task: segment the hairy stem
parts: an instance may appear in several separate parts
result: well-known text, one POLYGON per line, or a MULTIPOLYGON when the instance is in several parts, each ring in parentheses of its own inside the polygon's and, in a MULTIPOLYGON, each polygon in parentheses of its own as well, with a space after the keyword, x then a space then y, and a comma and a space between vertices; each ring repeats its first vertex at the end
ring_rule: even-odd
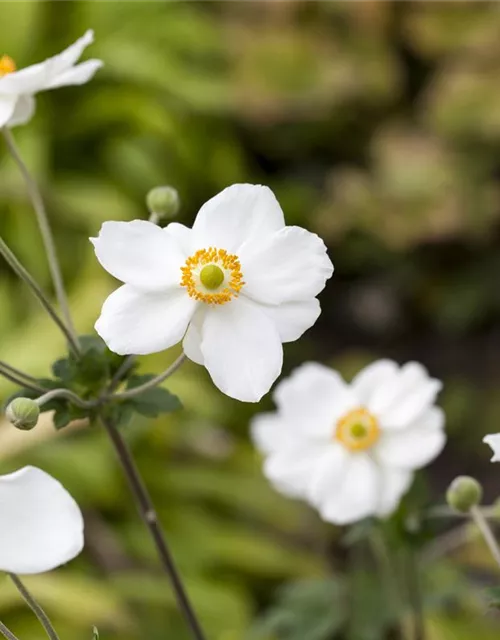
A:
POLYGON ((45 612, 17 575, 9 572, 9 575, 18 590, 41 624, 50 640, 60 640, 48 617, 45 612))
POLYGON ((54 288, 65 323, 68 331, 71 334, 73 343, 78 343, 71 316, 54 242, 42 196, 36 182, 32 177, 27 167, 22 159, 12 134, 8 128, 4 127, 2 133, 9 151, 21 172, 25 181, 27 188, 37 219, 46 253, 54 288))
POLYGON ((477 526, 485 541, 494 559, 500 568, 500 550, 492 530, 481 510, 477 506, 473 506, 470 511, 470 515, 477 526))
POLYGON ((0 633, 8 640, 19 640, 15 634, 9 630, 7 626, 1 622, 0 623, 0 633))
POLYGON ((79 347, 77 342, 73 335, 68 329, 64 323, 59 317, 52 304, 33 277, 24 267, 2 238, 0 238, 0 253, 9 265, 18 276, 22 280, 29 286, 39 301, 62 332, 66 337, 70 346, 75 353, 79 353, 79 347))
POLYGON ((187 358, 183 352, 167 369, 151 380, 141 385, 114 395, 110 396, 110 398, 117 400, 132 398, 139 395, 149 389, 156 387, 173 374, 184 362, 187 358))
POLYGON ((205 640, 205 636, 188 596, 166 540, 165 536, 159 523, 153 503, 126 443, 113 422, 109 419, 101 418, 102 423, 113 445, 136 502, 139 513, 150 534, 155 546, 163 568, 170 580, 178 605, 195 640, 205 640))

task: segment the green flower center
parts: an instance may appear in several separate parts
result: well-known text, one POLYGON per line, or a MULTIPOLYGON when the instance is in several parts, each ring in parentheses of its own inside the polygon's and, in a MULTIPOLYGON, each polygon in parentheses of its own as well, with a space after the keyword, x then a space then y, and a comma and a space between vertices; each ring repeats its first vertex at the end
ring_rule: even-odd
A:
POLYGON ((354 423, 350 428, 350 433, 353 438, 358 439, 364 438, 366 437, 368 432, 366 426, 360 423, 354 423))
POLYGON ((212 264, 204 267, 203 268, 200 273, 200 278, 201 282, 207 289, 212 290, 216 290, 223 283, 224 279, 224 273, 222 269, 216 265, 212 264))

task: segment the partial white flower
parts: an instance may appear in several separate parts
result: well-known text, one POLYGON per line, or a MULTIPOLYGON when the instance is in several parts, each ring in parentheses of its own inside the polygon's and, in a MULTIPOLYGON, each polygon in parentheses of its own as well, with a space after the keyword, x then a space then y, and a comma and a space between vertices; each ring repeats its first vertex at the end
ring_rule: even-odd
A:
POLYGON ((394 511, 411 484, 414 470, 425 466, 439 454, 445 443, 444 412, 433 404, 442 384, 429 376, 423 365, 413 362, 400 367, 390 360, 380 360, 365 368, 348 385, 336 371, 316 363, 305 363, 275 388, 274 399, 277 405, 277 412, 258 415, 253 419, 252 432, 255 443, 265 456, 264 473, 279 492, 308 501, 318 510, 324 520, 343 526, 369 516, 386 517, 394 511))
POLYGON ((272 191, 264 186, 241 184, 229 187, 203 205, 191 229, 175 222, 162 229, 149 221, 105 222, 98 237, 92 239, 98 259, 105 269, 124 284, 105 301, 96 329, 111 350, 120 354, 147 354, 164 350, 183 340, 184 351, 191 360, 205 366, 216 386, 227 395, 243 401, 256 402, 266 393, 281 372, 283 352, 282 343, 296 340, 315 323, 321 311, 317 297, 334 270, 323 242, 317 235, 298 227, 285 227, 283 212, 272 191))
POLYGON ((72 85, 80 85, 88 82, 102 65, 102 61, 95 59, 88 60, 80 64, 76 64, 84 49, 93 42, 93 30, 88 30, 80 39, 61 53, 40 63, 18 70, 13 59, 5 55, 0 58, 0 128, 4 126, 11 127, 25 123, 30 120, 35 110, 35 94, 45 90, 72 85))
POLYGON ((28 466, 8 475, 0 476, 0 571, 21 574, 33 574, 48 571, 72 559, 79 554, 83 547, 83 519, 79 508, 74 500, 59 482, 40 469, 28 466))
POLYGON ((491 459, 492 462, 500 462, 500 433, 498 434, 492 434, 488 435, 483 438, 483 442, 490 446, 493 451, 493 456, 491 459))

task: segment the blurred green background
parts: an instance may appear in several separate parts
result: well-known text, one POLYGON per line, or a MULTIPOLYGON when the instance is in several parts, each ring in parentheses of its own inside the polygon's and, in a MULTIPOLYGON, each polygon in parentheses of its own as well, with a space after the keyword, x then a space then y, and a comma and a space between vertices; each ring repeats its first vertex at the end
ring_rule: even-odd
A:
MULTIPOLYGON (((201 203, 234 182, 265 183, 275 191, 289 221, 319 233, 328 244, 337 271, 321 296, 323 315, 301 341, 286 347, 285 372, 308 358, 329 362, 348 377, 373 358, 418 359, 446 383, 441 399, 448 418, 449 443, 444 453, 417 481, 419 500, 443 501, 444 488, 459 473, 470 473, 482 479, 489 502, 499 494, 500 476, 481 437, 500 430, 500 187, 500 4, 496 2, 247 2, 2 2, 0 53, 10 54, 21 68, 58 52, 91 27, 97 40, 84 56, 102 58, 106 65, 89 85, 40 94, 35 119, 14 133, 45 194, 79 332, 90 333, 104 298, 117 285, 97 264, 87 238, 97 233, 102 221, 145 218, 144 194, 156 184, 172 184, 182 194, 182 223, 191 224, 201 203)), ((359 528, 346 540, 344 532, 323 524, 309 508, 278 496, 266 483, 248 437, 248 419, 258 408, 227 399, 213 388, 205 371, 189 363, 170 385, 182 397, 186 411, 159 421, 136 420, 126 432, 155 499, 172 547, 210 640, 373 640, 402 637, 394 618, 400 613, 407 622, 407 606, 385 597, 377 571, 377 549, 368 548, 359 528)), ((5 473, 27 462, 41 466, 62 480, 86 512, 87 540, 86 553, 63 569, 27 580, 54 619, 62 639, 90 640, 92 624, 99 626, 102 640, 186 640, 186 634, 106 439, 98 431, 76 428, 55 436, 49 423, 28 435, 0 425, 0 469, 5 473)), ((420 565, 429 640, 497 639, 500 619, 488 601, 486 587, 499 581, 480 540, 447 554, 446 524, 437 524, 424 541, 420 565)), ((47 375, 51 362, 62 354, 64 341, 5 264, 0 266, 0 357, 36 375, 47 375)), ((0 225, 2 235, 47 289, 51 284, 34 217, 17 169, 0 144, 0 225)), ((41 637, 41 632, 6 580, 0 580, 0 617, 24 640, 41 637)), ((145 369, 161 370, 175 353, 143 359, 145 369)), ((5 399, 13 387, 1 381, 0 392, 5 399)), ((268 397, 259 409, 273 406, 268 397)))

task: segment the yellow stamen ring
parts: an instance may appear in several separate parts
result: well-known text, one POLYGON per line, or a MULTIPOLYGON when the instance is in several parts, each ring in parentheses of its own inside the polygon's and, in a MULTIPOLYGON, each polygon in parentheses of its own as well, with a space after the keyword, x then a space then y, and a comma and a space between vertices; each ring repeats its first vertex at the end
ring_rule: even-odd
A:
POLYGON ((226 250, 210 247, 206 249, 201 249, 188 258, 185 264, 181 269, 182 275, 180 284, 186 288, 190 296, 197 300, 210 304, 225 304, 238 295, 239 292, 244 285, 240 262, 237 256, 233 254, 229 254, 226 250))
POLYGON ((15 72, 17 67, 14 61, 11 57, 7 55, 3 55, 0 59, 0 77, 7 75, 7 74, 15 72))
POLYGON ((335 438, 352 451, 362 451, 371 447, 379 438, 380 434, 380 430, 377 419, 365 408, 361 407, 349 412, 338 421, 335 428, 335 438))

